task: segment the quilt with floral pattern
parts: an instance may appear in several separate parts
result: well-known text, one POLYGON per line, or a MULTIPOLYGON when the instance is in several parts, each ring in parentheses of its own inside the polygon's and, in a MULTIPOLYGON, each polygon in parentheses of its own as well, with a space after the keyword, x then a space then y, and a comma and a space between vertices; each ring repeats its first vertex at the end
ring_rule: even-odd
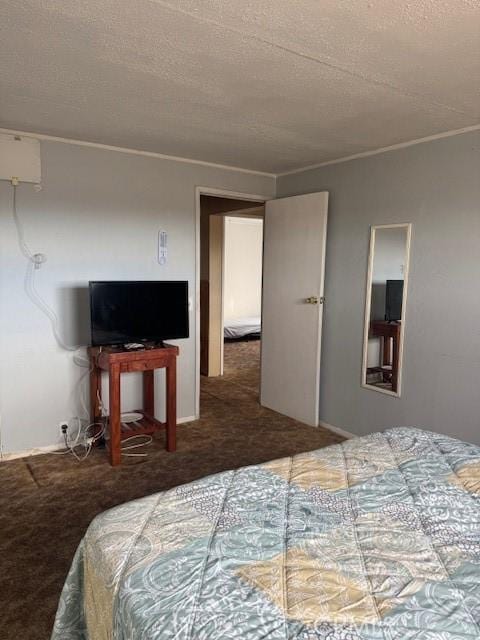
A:
POLYGON ((471 640, 480 638, 480 447, 416 428, 395 428, 311 452, 219 474, 117 507, 98 516, 92 523, 78 549, 62 593, 52 636, 53 640, 288 640, 471 640))

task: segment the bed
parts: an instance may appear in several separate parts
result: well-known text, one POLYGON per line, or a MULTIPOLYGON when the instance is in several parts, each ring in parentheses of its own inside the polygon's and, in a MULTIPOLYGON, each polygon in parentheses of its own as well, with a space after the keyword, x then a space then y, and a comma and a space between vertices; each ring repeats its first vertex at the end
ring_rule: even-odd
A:
POLYGON ((151 640, 236 640, 472 640, 480 637, 480 447, 414 428, 396 428, 311 452, 219 474, 114 508, 95 518, 78 549, 61 595, 52 640, 151 640))
POLYGON ((246 337, 260 337, 261 331, 261 319, 259 315, 254 317, 245 317, 243 318, 226 320, 224 326, 224 339, 240 339, 246 337))

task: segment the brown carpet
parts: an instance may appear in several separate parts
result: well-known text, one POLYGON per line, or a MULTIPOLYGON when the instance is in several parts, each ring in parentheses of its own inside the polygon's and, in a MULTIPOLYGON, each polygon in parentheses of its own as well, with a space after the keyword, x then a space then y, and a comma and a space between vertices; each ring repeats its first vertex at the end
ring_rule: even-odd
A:
POLYGON ((121 503, 181 484, 212 473, 245 465, 258 463, 339 442, 343 438, 322 428, 309 427, 259 406, 258 402, 259 358, 259 341, 226 343, 224 377, 202 379, 201 420, 178 426, 178 451, 168 454, 163 448, 163 437, 148 446, 148 458, 128 459, 119 467, 113 468, 107 463, 104 451, 96 448, 85 461, 79 463, 69 455, 42 455, 0 463, 0 591, 1 597, 0 640, 45 640, 49 638, 60 592, 74 552, 89 523, 99 512, 121 503))

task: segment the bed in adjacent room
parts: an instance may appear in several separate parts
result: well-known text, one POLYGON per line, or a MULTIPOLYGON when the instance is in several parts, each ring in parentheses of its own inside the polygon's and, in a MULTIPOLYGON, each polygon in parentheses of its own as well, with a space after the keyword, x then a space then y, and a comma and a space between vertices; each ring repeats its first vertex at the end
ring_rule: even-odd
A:
POLYGON ((98 516, 90 526, 76 554, 61 597, 52 639, 56 640, 128 640, 222 640, 238 638, 249 640, 471 640, 480 638, 480 447, 414 428, 396 428, 304 454, 225 472, 117 507, 98 516))
POLYGON ((261 316, 254 316, 252 317, 246 317, 226 320, 224 326, 224 339, 239 339, 247 337, 260 337, 261 333, 261 316))

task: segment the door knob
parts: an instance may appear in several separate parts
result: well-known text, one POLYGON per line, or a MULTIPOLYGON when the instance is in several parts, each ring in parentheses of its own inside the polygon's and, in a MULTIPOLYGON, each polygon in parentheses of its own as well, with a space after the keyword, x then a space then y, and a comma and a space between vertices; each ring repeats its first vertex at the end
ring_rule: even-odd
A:
POLYGON ((307 298, 306 298, 305 302, 308 304, 312 304, 315 305, 319 303, 319 298, 316 296, 311 296, 307 298))

